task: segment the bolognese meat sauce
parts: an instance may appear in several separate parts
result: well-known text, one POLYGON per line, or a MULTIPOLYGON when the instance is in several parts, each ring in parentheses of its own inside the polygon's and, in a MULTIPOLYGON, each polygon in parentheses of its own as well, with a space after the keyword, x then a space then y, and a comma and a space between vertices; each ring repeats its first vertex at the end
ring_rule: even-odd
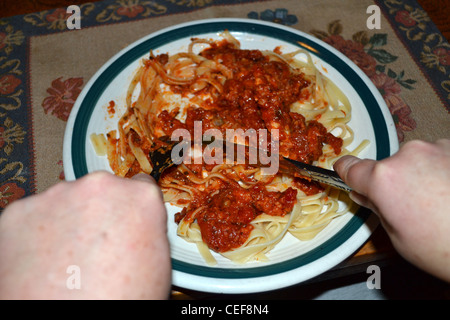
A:
MULTIPOLYGON (((258 50, 239 50, 225 40, 204 50, 199 54, 208 59, 221 63, 232 71, 233 77, 225 81, 222 91, 215 95, 214 101, 209 101, 206 109, 189 107, 186 111, 186 119, 184 123, 175 118, 177 111, 171 113, 164 111, 159 115, 165 134, 170 135, 176 128, 185 128, 192 133, 194 121, 202 121, 203 129, 216 128, 223 132, 227 129, 248 129, 263 130, 279 129, 280 153, 290 158, 310 164, 321 156, 323 146, 328 143, 338 155, 341 151, 343 141, 329 133, 323 125, 316 121, 308 121, 300 114, 289 111, 293 102, 309 99, 309 82, 302 73, 293 71, 290 65, 281 60, 271 59, 258 50)), ((203 240, 212 249, 218 252, 224 252, 241 246, 248 238, 253 227, 251 223, 257 216, 263 213, 271 215, 283 216, 291 211, 296 202, 297 189, 291 187, 283 192, 269 192, 264 185, 258 183, 247 189, 240 187, 238 182, 220 181, 210 186, 207 190, 199 191, 197 196, 189 205, 176 215, 176 223, 183 219, 196 220, 201 230, 203 240), (196 212, 196 216, 192 217, 192 212, 196 212)), ((296 178, 294 186, 308 194, 313 194, 323 190, 319 184, 296 178)), ((216 90, 212 85, 202 90, 216 90)), ((198 167, 193 173, 199 173, 198 167)), ((183 92, 179 87, 177 92, 183 92)))

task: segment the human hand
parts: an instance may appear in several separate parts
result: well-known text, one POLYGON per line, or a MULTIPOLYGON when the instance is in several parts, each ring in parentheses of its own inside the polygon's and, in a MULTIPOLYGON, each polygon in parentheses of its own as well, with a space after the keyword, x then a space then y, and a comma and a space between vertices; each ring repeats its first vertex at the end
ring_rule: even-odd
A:
POLYGON ((0 217, 0 298, 7 299, 161 299, 169 297, 171 281, 171 269, 165 210, 160 189, 150 177, 136 176, 135 181, 120 178, 104 172, 96 172, 73 182, 62 182, 40 194, 17 201, 8 206, 0 217), (68 273, 68 266, 78 266, 80 289, 71 289, 65 284, 72 274, 68 273))
POLYGON ((430 143, 419 141, 408 142, 392 157, 379 161, 360 159, 350 156, 345 156, 336 162, 334 168, 341 177, 353 190, 349 196, 357 203, 373 210, 378 215, 394 246, 403 257, 423 270, 450 282, 450 211, 448 203, 450 196, 450 140, 441 139, 435 143, 430 143))

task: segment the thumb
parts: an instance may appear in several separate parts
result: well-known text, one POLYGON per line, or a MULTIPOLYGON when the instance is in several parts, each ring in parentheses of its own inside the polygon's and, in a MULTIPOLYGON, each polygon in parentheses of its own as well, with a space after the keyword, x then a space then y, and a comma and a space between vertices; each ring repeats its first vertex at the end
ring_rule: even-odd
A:
POLYGON ((371 178, 376 162, 376 160, 362 159, 352 156, 344 156, 337 161, 334 165, 334 169, 338 174, 353 190, 349 195, 353 201, 362 206, 367 207, 376 212, 378 211, 376 207, 367 196, 368 196, 371 178))
POLYGON ((368 195, 369 185, 371 178, 376 162, 375 160, 364 159, 360 159, 356 157, 352 156, 344 156, 337 161, 334 165, 334 169, 343 180, 354 190, 360 194, 366 196, 368 195))

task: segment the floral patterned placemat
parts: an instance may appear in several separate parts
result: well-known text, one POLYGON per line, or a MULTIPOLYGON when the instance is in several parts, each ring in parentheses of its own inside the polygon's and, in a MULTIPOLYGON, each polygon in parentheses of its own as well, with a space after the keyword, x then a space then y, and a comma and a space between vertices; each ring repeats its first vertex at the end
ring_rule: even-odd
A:
POLYGON ((239 1, 225 0, 108 0, 79 6, 81 17, 79 29, 70 30, 68 22, 72 15, 65 8, 0 19, 0 210, 16 199, 42 191, 64 179, 62 157, 63 135, 68 116, 77 97, 88 80, 109 58, 132 42, 152 32, 178 23, 207 18, 228 17, 258 19, 277 22, 309 33, 337 48, 357 64, 367 75, 381 92, 395 120, 399 139, 402 143, 414 139, 435 140, 441 137, 449 137, 450 119, 450 46, 416 1, 378 0, 328 0, 306 1, 300 0, 266 1, 244 0, 239 1))

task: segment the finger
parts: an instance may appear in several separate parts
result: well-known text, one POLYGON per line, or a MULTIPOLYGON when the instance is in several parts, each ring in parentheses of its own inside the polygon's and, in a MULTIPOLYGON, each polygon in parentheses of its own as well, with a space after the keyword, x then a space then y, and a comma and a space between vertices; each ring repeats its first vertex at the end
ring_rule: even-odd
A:
POLYGON ((147 174, 143 173, 138 173, 131 178, 131 180, 144 182, 147 183, 151 184, 153 188, 152 188, 158 195, 162 200, 164 198, 163 195, 162 191, 154 178, 147 174))
POLYGON ((132 180, 142 181, 144 182, 148 182, 154 184, 156 184, 156 180, 155 182, 154 178, 147 174, 143 173, 138 173, 132 177, 132 180))
POLYGON ((369 207, 370 205, 369 201, 367 197, 360 194, 354 191, 351 191, 349 194, 350 199, 360 206, 369 207))
POLYGON ((354 191, 363 196, 367 196, 374 167, 375 167, 376 161, 367 159, 360 159, 356 157, 352 156, 345 156, 340 159, 334 164, 334 169, 339 175, 354 191))
POLYGON ((373 212, 378 214, 378 208, 370 201, 368 197, 362 195, 354 191, 353 191, 349 193, 349 196, 351 200, 360 206, 365 207, 369 209, 373 212))
POLYGON ((442 148, 442 151, 448 156, 450 156, 450 139, 440 139, 436 141, 436 145, 442 148))

